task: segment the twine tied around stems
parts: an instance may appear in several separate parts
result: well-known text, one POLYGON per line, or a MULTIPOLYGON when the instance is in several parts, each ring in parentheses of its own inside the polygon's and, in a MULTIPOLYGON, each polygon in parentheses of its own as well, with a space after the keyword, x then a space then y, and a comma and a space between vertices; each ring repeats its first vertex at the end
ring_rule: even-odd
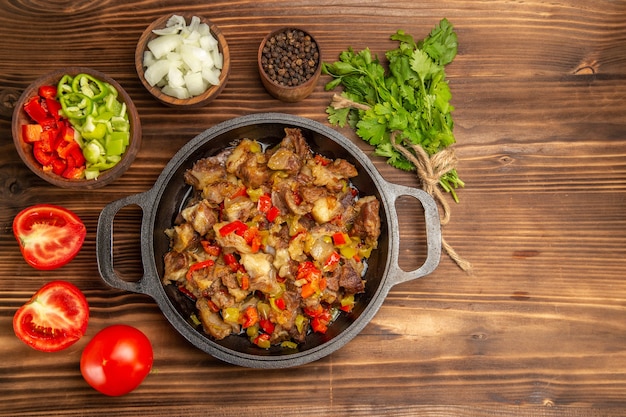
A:
MULTIPOLYGON (((440 216, 440 222, 442 227, 449 223, 450 217, 450 207, 440 187, 438 186, 441 176, 448 172, 456 167, 457 159, 453 148, 449 147, 442 150, 430 156, 427 153, 420 145, 409 145, 413 152, 406 147, 397 143, 395 139, 399 132, 393 131, 390 140, 393 147, 409 160, 416 168, 417 174, 422 184, 422 189, 432 196, 442 209, 442 213, 440 216)), ((442 237, 442 247, 453 261, 464 271, 468 273, 472 273, 472 266, 470 262, 461 257, 451 245, 442 237)))
MULTIPOLYGON (((401 132, 395 131, 391 133, 390 141, 393 147, 415 166, 417 175, 421 182, 423 190, 432 196, 442 209, 440 216, 440 222, 442 227, 449 223, 450 219, 450 207, 445 197, 439 184, 441 177, 448 172, 456 167, 457 159, 453 148, 448 147, 431 156, 419 145, 410 145, 406 147, 396 142, 396 136, 401 132)), ((442 247, 451 259, 464 271, 468 273, 472 273, 472 266, 470 262, 461 257, 451 245, 447 243, 442 235, 442 247)), ((332 99, 331 106, 336 109, 347 108, 352 108, 366 111, 370 109, 368 105, 355 102, 345 97, 335 94, 332 99)))

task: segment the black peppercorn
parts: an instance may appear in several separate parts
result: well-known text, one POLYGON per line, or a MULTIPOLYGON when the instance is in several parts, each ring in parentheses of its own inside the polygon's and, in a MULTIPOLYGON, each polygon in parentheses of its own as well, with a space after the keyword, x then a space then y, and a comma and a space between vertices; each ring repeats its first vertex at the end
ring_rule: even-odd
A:
POLYGON ((298 86, 309 80, 314 74, 319 64, 319 52, 316 44, 311 37, 311 36, 300 30, 294 29, 288 29, 275 34, 268 39, 265 46, 262 51, 261 63, 263 69, 268 76, 274 83, 285 86, 298 86))

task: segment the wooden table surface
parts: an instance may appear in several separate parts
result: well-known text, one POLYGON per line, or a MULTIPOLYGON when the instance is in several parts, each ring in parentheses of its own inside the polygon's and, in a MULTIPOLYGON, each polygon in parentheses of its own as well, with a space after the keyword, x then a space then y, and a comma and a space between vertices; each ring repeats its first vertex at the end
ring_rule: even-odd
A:
MULTIPOLYGON (((372 1, 136 1, 1 0, 0 9, 0 358, 0 413, 10 415, 54 415, 371 416, 375 415, 496 416, 601 416, 626 413, 626 114, 626 2, 605 0, 461 1, 416 2, 412 0, 372 1), (307 117, 328 125, 325 110, 333 93, 324 91, 324 75, 311 97, 297 104, 284 104, 267 94, 258 78, 255 61, 259 41, 271 30, 290 24, 306 28, 317 37, 325 61, 335 61, 341 50, 369 48, 381 57, 397 44, 388 38, 400 28, 421 39, 444 16, 456 27, 460 53, 447 70, 453 97, 458 171, 467 184, 442 235, 475 268, 472 276, 463 272, 445 255, 432 275, 393 287, 378 313, 357 337, 332 355, 298 368, 270 370, 249 369, 226 364, 193 347, 172 328, 151 298, 110 288, 99 277, 95 252, 96 224, 101 208, 114 200, 150 189, 164 166, 182 145, 207 128, 233 117, 269 110, 307 117), (52 69, 72 65, 90 66, 113 77, 126 89, 139 109, 143 130, 143 145, 132 167, 116 182, 97 191, 73 192, 51 186, 29 171, 18 157, 11 140, 10 121, 16 99, 31 81, 52 69), (136 40, 151 21, 165 13, 192 12, 211 18, 226 35, 232 55, 232 76, 219 98, 200 110, 173 110, 154 101, 138 80, 133 61, 136 40), (45 282, 61 278, 75 283, 89 298, 91 317, 86 337, 60 353, 43 353, 30 349, 14 336, 11 323, 14 312, 45 282), (96 331, 116 322, 134 325, 146 333, 154 344, 154 368, 136 392, 117 398, 103 396, 84 383, 79 370, 80 352, 96 331), (83 249, 68 266, 42 273, 24 263, 11 230, 12 219, 22 209, 36 203, 57 203, 77 212, 89 230, 83 249)), ((141 276, 137 209, 123 212, 116 266, 128 276, 141 276)), ((413 205, 400 205, 403 268, 411 269, 418 259, 413 205)), ((391 168, 349 129, 338 129, 369 154, 385 180, 419 188, 415 175, 391 168)))

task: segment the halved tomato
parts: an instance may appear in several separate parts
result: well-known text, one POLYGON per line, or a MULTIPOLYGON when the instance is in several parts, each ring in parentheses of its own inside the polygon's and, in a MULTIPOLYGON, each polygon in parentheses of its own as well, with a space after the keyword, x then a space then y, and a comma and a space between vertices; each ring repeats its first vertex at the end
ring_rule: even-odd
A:
POLYGON ((37 350, 48 352, 58 351, 66 348, 78 341, 86 333, 89 315, 89 307, 85 296, 78 288, 69 282, 56 280, 48 283, 39 289, 28 302, 18 309, 13 318, 13 325, 14 331, 18 338, 28 345, 37 350))
POLYGON ((21 252, 26 262, 38 270, 51 270, 65 265, 77 255, 81 248, 86 235, 86 228, 78 216, 69 210, 62 207, 48 204, 40 204, 23 209, 15 218, 13 224, 13 232, 19 244, 21 252))

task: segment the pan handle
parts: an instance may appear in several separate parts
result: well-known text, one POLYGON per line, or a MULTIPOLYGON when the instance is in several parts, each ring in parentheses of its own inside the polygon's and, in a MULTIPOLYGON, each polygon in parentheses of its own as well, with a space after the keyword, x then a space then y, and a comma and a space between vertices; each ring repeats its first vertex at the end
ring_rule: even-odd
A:
POLYGON ((143 213, 142 222, 142 229, 144 228, 145 218, 145 214, 149 209, 144 205, 153 200, 150 196, 151 191, 133 195, 112 202, 105 206, 101 212, 98 221, 96 243, 96 249, 98 268, 102 279, 111 287, 131 292, 140 293, 150 295, 144 283, 146 267, 145 261, 149 255, 145 245, 141 245, 142 257, 144 276, 137 281, 124 281, 116 272, 113 265, 113 225, 116 214, 125 207, 132 205, 136 205, 140 207, 143 213))
POLYGON ((437 205, 432 196, 420 189, 405 186, 397 184, 388 183, 385 192, 388 196, 388 201, 392 201, 391 208, 394 213, 391 223, 393 228, 389 233, 393 241, 391 247, 389 270, 389 275, 391 286, 422 277, 434 271, 440 262, 442 241, 441 234, 441 227, 439 213, 437 205), (424 210, 426 234, 427 240, 427 257, 423 264, 417 269, 410 271, 405 271, 399 267, 399 257, 400 239, 398 215, 395 204, 400 196, 408 196, 416 198, 421 204, 424 210))

